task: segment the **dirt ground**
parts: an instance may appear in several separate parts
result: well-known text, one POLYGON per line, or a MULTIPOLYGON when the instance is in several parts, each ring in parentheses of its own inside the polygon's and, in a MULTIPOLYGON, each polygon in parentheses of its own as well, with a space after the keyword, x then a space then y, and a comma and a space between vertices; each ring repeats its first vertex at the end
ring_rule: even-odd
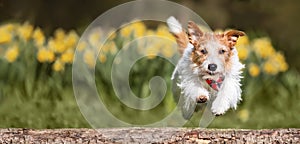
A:
POLYGON ((84 143, 88 144, 97 143, 293 143, 300 143, 300 129, 272 129, 254 130, 232 129, 202 129, 180 128, 127 128, 93 129, 25 129, 10 128, 6 129, 0 129, 0 143, 75 143, 84 143))

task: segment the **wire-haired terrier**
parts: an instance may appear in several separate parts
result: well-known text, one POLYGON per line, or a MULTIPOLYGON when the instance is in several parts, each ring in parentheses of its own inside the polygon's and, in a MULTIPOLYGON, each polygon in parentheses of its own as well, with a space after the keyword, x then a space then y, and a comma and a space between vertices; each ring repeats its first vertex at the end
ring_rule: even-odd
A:
POLYGON ((204 32, 192 21, 188 22, 188 28, 186 33, 181 25, 174 17, 170 17, 167 21, 170 32, 175 36, 181 57, 173 73, 172 79, 174 79, 177 74, 179 79, 178 83, 177 83, 185 100, 183 106, 183 116, 187 119, 191 117, 195 107, 191 107, 191 104, 198 102, 199 103, 204 103, 210 100, 212 100, 211 112, 215 115, 222 115, 230 108, 236 109, 238 102, 241 101, 241 92, 240 83, 241 75, 244 65, 240 63, 235 45, 239 37, 245 35, 245 33, 237 30, 230 30, 223 33, 204 32))

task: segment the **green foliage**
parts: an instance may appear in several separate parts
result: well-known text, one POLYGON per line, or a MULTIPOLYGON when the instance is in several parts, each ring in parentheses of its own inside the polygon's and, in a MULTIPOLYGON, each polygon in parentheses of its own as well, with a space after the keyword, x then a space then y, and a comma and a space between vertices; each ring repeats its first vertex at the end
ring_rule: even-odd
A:
POLYGON ((261 79, 251 79, 247 81, 247 85, 244 86, 243 103, 239 106, 237 111, 232 111, 225 115, 217 118, 215 120, 210 127, 220 127, 229 128, 233 127, 238 128, 264 128, 299 127, 299 120, 300 122, 299 111, 300 105, 298 101, 300 97, 299 93, 300 91, 300 86, 299 82, 300 78, 298 72, 294 70, 291 70, 273 79, 267 80, 262 81, 261 79))
MULTIPOLYGON (((89 127, 88 123, 84 119, 80 112, 73 94, 72 81, 72 67, 69 62, 73 55, 67 55, 73 53, 78 39, 76 35, 72 33, 66 35, 61 29, 56 32, 54 38, 49 38, 41 45, 36 44, 39 38, 44 37, 26 37, 26 33, 21 33, 16 29, 11 33, 7 33, 7 40, 0 36, 0 50, 4 55, 1 54, 0 64, 1 68, 0 75, 0 127, 54 128, 70 127, 74 128, 81 127, 89 127), (75 42, 69 38, 73 37, 75 42), (52 55, 55 57, 48 57, 52 55)), ((103 51, 97 58, 94 54, 95 48, 90 48, 101 39, 96 33, 92 33, 91 37, 81 48, 85 63, 89 66, 93 66, 93 60, 97 60, 96 68, 95 72, 97 88, 102 94, 100 97, 113 115, 123 121, 134 124, 148 124, 158 121, 162 119, 172 112, 176 106, 176 100, 173 98, 171 90, 172 82, 170 79, 174 66, 166 60, 155 55, 161 55, 168 58, 177 57, 170 40, 174 40, 165 26, 159 26, 156 30, 147 29, 143 23, 134 23, 126 26, 118 32, 111 36, 108 44, 104 46, 103 51), (168 90, 162 102, 156 107, 148 111, 143 111, 130 108, 125 105, 116 97, 112 87, 111 78, 111 68, 116 52, 126 45, 128 41, 147 35, 161 36, 161 41, 156 42, 152 41, 150 47, 145 47, 147 57, 138 60, 131 69, 129 76, 129 83, 134 94, 140 98, 144 98, 150 95, 149 82, 153 76, 160 76, 164 78, 166 82, 168 90)), ((253 49, 244 49, 252 46, 248 39, 244 39, 244 43, 237 49, 241 51, 244 50, 243 60, 247 65, 244 75, 243 86, 243 100, 236 111, 231 110, 224 115, 216 118, 210 126, 220 128, 265 128, 288 127, 300 127, 300 122, 299 112, 300 106, 298 102, 300 94, 299 73, 293 69, 286 71, 287 67, 281 70, 277 68, 275 73, 269 73, 260 62, 265 60, 262 53, 256 54, 253 49), (260 67, 250 71, 251 66, 247 66, 254 62, 260 67)), ((200 109, 185 126, 190 126, 197 127, 200 119, 202 110, 200 109)), ((268 45, 270 50, 276 53, 269 40, 263 39, 263 43, 268 45)), ((28 24, 24 24, 24 31, 34 33, 28 24)), ((145 43, 138 43, 134 45, 137 49, 145 43)), ((281 63, 286 64, 281 54, 281 63)), ((132 50, 137 50, 128 48, 127 51, 134 53, 132 50)), ((4 31, 12 29, 2 27, 4 31)), ((271 56, 266 58, 273 59, 272 54, 271 56)), ((78 45, 79 49, 82 43, 78 45)), ((108 122, 107 126, 111 126, 108 122)))

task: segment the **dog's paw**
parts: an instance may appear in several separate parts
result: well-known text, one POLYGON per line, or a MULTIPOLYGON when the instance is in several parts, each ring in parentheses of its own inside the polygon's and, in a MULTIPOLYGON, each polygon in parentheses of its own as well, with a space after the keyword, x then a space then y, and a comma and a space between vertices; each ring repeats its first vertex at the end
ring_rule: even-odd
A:
POLYGON ((227 109, 225 109, 221 107, 212 107, 211 109, 212 113, 216 116, 220 116, 224 114, 225 114, 225 113, 227 109))
POLYGON ((210 97, 203 95, 201 95, 197 97, 196 100, 197 103, 204 103, 209 100, 207 99, 210 97))
POLYGON ((220 116, 224 114, 225 114, 225 110, 224 112, 213 112, 212 110, 212 113, 216 116, 220 116))
POLYGON ((213 114, 216 116, 220 116, 224 114, 222 114, 213 114))
POLYGON ((217 116, 225 114, 225 112, 230 108, 230 104, 226 99, 222 99, 225 97, 218 97, 213 101, 212 105, 211 110, 214 115, 217 116))

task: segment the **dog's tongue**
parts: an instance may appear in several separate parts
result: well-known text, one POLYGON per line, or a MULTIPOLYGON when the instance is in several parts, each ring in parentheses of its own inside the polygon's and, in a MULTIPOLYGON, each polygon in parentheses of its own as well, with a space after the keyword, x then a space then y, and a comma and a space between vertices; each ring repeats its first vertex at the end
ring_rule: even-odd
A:
POLYGON ((207 84, 212 88, 217 91, 219 91, 220 88, 224 80, 224 77, 220 77, 216 80, 210 79, 206 79, 207 84))

